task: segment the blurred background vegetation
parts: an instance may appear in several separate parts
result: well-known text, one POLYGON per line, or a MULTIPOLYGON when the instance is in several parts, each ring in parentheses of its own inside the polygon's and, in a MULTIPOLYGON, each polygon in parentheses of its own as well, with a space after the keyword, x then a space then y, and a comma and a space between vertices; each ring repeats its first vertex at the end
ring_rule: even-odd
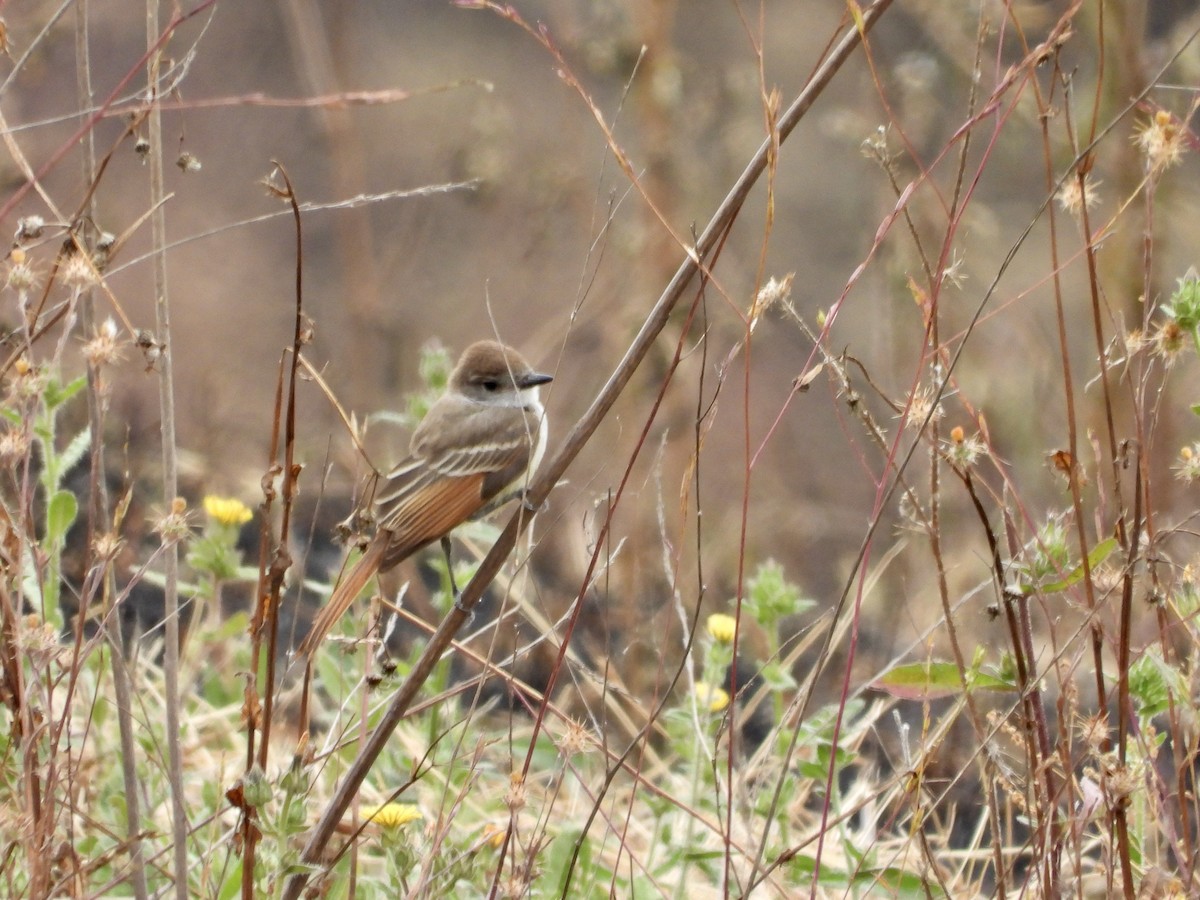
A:
MULTIPOLYGON (((1158 335, 1165 318, 1156 311, 1194 263, 1200 201, 1190 122, 1200 70, 1194 1, 911 3, 894 6, 778 154, 777 167, 741 213, 688 330, 682 312, 533 526, 532 594, 550 620, 584 595, 583 653, 610 662, 642 697, 657 696, 683 657, 686 624, 677 609, 727 612, 748 576, 773 559, 814 606, 784 623, 784 635, 800 634, 835 604, 854 573, 869 523, 879 520, 861 607, 853 683, 870 682, 893 660, 947 654, 939 593, 970 600, 959 613, 968 648, 1008 642, 1004 621, 990 616, 992 557, 968 494, 943 470, 941 558, 935 562, 900 493, 876 512, 886 458, 859 419, 866 410, 890 444, 908 407, 923 415, 941 374, 928 334, 933 286, 943 362, 964 348, 932 428, 934 446, 982 441, 995 529, 1007 528, 1012 554, 1073 506, 1061 456, 1069 433, 1055 297, 1063 300, 1067 357, 1074 368, 1078 457, 1093 542, 1113 534, 1107 451, 1093 453, 1115 408, 1118 442, 1137 441, 1148 461, 1148 504, 1162 522, 1183 523, 1195 511, 1194 488, 1172 476, 1181 448, 1195 440, 1196 358, 1180 358, 1180 376, 1155 382, 1153 421, 1138 417, 1127 386, 1107 405, 1101 389, 1092 296, 1100 296, 1105 350, 1118 362, 1158 335), (1089 212, 1098 241, 1094 291, 1078 219, 1054 194, 1055 182, 1101 131, 1091 162, 1089 212), (1142 135, 1160 112, 1186 134, 1179 161, 1149 180, 1142 135), (630 492, 613 513, 608 566, 594 585, 580 583, 611 497, 632 459, 630 492), (789 297, 763 314, 748 343, 747 317, 765 282, 794 274, 789 297), (1037 68, 1025 61, 1065 13, 1071 22, 1037 68), (652 415, 678 340, 687 350, 652 415), (949 199, 969 190, 951 226, 949 199)), ((595 103, 655 208, 630 186, 588 108, 537 41, 502 16, 440 2, 292 1, 217 5, 183 24, 168 43, 178 88, 162 100, 169 166, 167 216, 179 443, 190 502, 213 492, 258 502, 280 363, 294 320, 294 230, 262 182, 280 162, 303 203, 340 205, 304 213, 304 304, 314 332, 306 353, 344 407, 372 421, 365 446, 381 469, 405 453, 408 394, 423 389, 421 358, 436 343, 456 352, 478 338, 498 336, 557 378, 547 395, 552 450, 602 386, 683 256, 658 217, 684 237, 701 228, 767 132, 770 93, 789 103, 856 8, 837 0, 740 4, 714 0, 529 0, 516 7, 526 23, 540 23, 595 103)), ((68 210, 85 194, 72 137, 85 121, 76 96, 76 23, 55 4, 30 0, 3 9, 11 76, 0 88, 5 133, 44 174, 40 184, 68 210)), ((300 393, 301 490, 310 504, 295 530, 298 543, 323 542, 351 507, 365 467, 326 396, 309 382, 300 393)), ((133 350, 111 372, 110 462, 125 480, 153 484, 159 456, 158 378, 133 350)), ((147 171, 125 115, 109 115, 93 129, 99 153, 116 148, 95 195, 97 228, 120 235, 148 211, 147 171)), ((138 4, 91 4, 91 78, 104 98, 145 54, 144 11, 138 4)), ((154 330, 150 229, 139 226, 105 276, 133 327, 154 330)), ((1159 548, 1175 582, 1195 552, 1184 536, 1159 548)), ((21 217, 53 217, 31 192, 0 223, 13 234, 21 217)), ((931 454, 921 449, 905 478, 927 502, 931 454)), ((0 189, 12 196, 26 182, 11 152, 0 157, 0 189)), ((44 276, 63 235, 23 246, 44 276)), ((748 630, 743 645, 753 659, 778 649, 777 636, 748 630)), ((820 684, 822 699, 836 699, 845 674, 835 661, 820 684)), ((1135 644, 1152 641, 1160 623, 1139 614, 1135 644)), ((114 108, 134 108, 141 74, 114 108)), ((1 315, 16 330, 23 312, 10 304, 1 315)))

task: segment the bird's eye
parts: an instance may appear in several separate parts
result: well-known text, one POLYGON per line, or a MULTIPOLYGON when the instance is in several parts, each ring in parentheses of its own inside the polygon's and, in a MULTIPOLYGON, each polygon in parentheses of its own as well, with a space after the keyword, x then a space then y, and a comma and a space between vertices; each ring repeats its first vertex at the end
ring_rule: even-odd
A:
POLYGON ((490 379, 482 381, 482 385, 485 390, 489 392, 495 392, 499 386, 499 382, 495 380, 490 379))

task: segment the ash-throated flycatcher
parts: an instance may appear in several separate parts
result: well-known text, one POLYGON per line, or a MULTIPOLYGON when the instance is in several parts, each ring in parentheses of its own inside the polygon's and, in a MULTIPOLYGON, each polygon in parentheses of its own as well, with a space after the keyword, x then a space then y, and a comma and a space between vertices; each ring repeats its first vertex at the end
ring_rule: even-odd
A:
POLYGON ((548 427, 538 388, 553 377, 535 372, 515 350, 495 342, 483 341, 471 345, 458 360, 445 392, 430 408, 412 436, 409 457, 389 473, 375 501, 377 530, 362 557, 336 587, 328 603, 315 616, 312 628, 296 652, 309 657, 375 573, 388 570, 432 542, 443 539, 462 522, 488 513, 520 494, 544 454, 548 427))

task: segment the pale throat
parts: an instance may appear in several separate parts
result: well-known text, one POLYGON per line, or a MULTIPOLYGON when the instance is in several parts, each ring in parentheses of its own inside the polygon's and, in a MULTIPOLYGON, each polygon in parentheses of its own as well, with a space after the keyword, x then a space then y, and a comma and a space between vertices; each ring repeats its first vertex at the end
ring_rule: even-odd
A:
POLYGON ((529 465, 526 470, 527 474, 534 472, 540 464, 546 448, 548 436, 548 424, 544 408, 540 402, 538 385, 518 390, 514 397, 518 404, 529 410, 537 418, 537 434, 533 438, 534 443, 529 465))

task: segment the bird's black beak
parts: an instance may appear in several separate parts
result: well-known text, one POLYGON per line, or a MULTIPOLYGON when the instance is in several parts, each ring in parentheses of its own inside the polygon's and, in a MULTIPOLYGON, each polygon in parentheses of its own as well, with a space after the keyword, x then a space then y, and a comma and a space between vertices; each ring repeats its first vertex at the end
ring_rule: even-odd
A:
POLYGON ((518 385, 520 389, 524 389, 537 386, 551 382, 554 379, 552 375, 531 372, 518 377, 518 385))

